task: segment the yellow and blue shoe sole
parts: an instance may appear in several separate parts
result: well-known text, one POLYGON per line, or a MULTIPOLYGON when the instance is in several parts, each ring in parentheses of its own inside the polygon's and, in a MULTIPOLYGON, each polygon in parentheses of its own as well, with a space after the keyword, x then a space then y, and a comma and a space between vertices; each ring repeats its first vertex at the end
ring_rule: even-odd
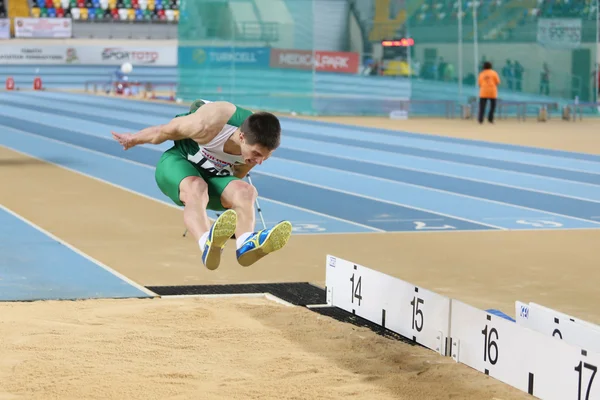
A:
POLYGON ((222 250, 228 241, 235 232, 237 223, 237 215, 235 211, 231 210, 227 210, 217 218, 213 225, 211 234, 208 241, 208 253, 204 261, 205 266, 210 270, 216 270, 220 264, 222 250))
POLYGON ((261 245, 257 245, 255 248, 244 253, 238 257, 238 263, 245 267, 252 265, 263 257, 278 250, 279 250, 285 246, 292 234, 292 224, 288 221, 283 221, 273 227, 261 245))

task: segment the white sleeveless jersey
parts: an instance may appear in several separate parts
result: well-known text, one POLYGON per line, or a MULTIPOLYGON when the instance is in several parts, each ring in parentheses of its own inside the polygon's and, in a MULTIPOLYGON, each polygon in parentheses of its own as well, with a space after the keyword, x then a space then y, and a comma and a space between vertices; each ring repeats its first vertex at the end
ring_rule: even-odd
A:
MULTIPOLYGON (((202 169, 212 175, 223 176, 233 175, 233 165, 245 164, 242 155, 233 155, 226 153, 223 149, 225 144, 231 135, 239 128, 246 118, 250 116, 253 112, 236 106, 236 110, 234 114, 215 137, 207 144, 201 145, 190 139, 179 140, 175 142, 175 146, 179 148, 183 155, 198 168, 202 169)), ((202 100, 206 103, 210 103, 210 101, 202 100)))

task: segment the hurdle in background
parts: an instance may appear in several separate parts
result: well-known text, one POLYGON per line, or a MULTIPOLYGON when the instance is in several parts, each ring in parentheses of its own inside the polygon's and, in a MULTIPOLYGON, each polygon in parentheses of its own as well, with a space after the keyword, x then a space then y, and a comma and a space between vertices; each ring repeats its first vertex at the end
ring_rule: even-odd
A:
POLYGON ((517 311, 516 320, 491 310, 484 311, 385 274, 328 254, 326 264, 326 284, 327 306, 337 307, 412 340, 444 356, 452 357, 457 363, 462 363, 505 383, 541 399, 572 400, 600 399, 600 378, 596 379, 597 370, 600 365, 600 326, 579 320, 533 303, 528 305, 517 301, 515 305, 517 311))
MULTIPOLYGON (((16 86, 14 78, 9 76, 6 80, 5 83, 5 89, 8 91, 18 90, 20 89, 16 86)), ((44 90, 41 77, 37 76, 36 76, 33 81, 33 89, 36 90, 44 90)))

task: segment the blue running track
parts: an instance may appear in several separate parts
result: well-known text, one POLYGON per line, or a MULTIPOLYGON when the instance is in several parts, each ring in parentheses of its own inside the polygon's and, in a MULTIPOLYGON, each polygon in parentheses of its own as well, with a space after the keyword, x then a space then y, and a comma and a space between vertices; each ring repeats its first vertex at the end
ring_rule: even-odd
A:
MULTIPOLYGON (((412 231, 417 232, 473 230, 600 229, 600 156, 409 133, 379 130, 284 118, 282 146, 271 159, 254 171, 253 180, 258 189, 265 218, 270 225, 285 218, 293 223, 298 234, 412 231)), ((188 107, 57 92, 0 93, 0 145, 93 176, 174 206, 157 188, 154 181, 154 167, 161 154, 170 144, 141 146, 125 152, 111 137, 111 130, 126 132, 165 122, 188 107)))

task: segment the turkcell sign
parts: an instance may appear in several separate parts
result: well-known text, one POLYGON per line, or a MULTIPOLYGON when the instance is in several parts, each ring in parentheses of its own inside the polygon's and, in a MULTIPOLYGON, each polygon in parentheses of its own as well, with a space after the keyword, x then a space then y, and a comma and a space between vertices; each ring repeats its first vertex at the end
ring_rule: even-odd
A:
POLYGON ((270 59, 270 49, 262 47, 180 47, 178 55, 180 65, 188 66, 225 67, 230 66, 241 67, 245 66, 252 67, 268 67, 270 59))

